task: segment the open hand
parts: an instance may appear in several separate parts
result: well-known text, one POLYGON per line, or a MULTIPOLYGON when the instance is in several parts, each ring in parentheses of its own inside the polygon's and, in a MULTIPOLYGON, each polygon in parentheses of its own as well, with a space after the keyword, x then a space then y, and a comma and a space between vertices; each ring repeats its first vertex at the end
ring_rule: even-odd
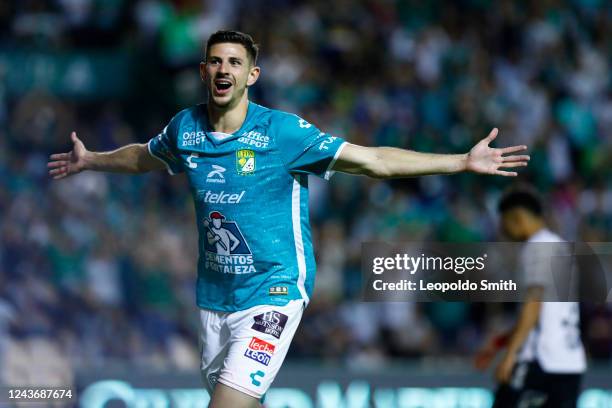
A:
POLYGON ((70 152, 51 155, 47 166, 49 170, 49 175, 53 176, 54 179, 60 179, 80 172, 85 169, 85 157, 88 152, 81 140, 77 136, 75 132, 71 132, 71 139, 73 143, 73 148, 70 152))
POLYGON ((508 176, 517 176, 517 172, 505 171, 499 169, 506 168, 522 167, 527 166, 530 157, 527 155, 514 155, 504 156, 504 155, 521 151, 526 150, 528 146, 520 145, 503 148, 492 148, 488 145, 497 137, 498 129, 494 128, 487 137, 483 139, 472 148, 468 154, 466 166, 467 170, 475 173, 508 176))

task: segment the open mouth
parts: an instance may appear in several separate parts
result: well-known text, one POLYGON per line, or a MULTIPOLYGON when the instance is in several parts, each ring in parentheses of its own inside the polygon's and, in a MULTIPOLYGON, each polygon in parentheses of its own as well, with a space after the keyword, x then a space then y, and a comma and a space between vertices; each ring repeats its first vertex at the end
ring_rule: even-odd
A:
POLYGON ((232 86, 232 82, 228 80, 222 79, 218 79, 220 80, 215 80, 214 84, 215 92, 218 94, 227 94, 232 86))

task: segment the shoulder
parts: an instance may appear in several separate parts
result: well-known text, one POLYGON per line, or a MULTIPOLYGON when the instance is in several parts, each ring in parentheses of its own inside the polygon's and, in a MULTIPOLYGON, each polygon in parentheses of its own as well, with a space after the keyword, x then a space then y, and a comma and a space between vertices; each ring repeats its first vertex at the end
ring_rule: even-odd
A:
POLYGON ((202 114, 205 110, 205 104, 201 104, 190 107, 184 109, 175 114, 170 120, 164 130, 168 135, 170 137, 176 137, 183 128, 188 128, 192 130, 194 129, 196 124, 202 116, 202 114))
POLYGON ((546 228, 544 228, 532 236, 527 242, 564 242, 566 241, 557 234, 546 228))
POLYGON ((297 125, 301 123, 306 124, 307 122, 297 114, 280 110, 271 109, 271 114, 274 119, 280 122, 285 122, 297 125))
POLYGON ((304 133, 308 134, 315 130, 318 134, 318 129, 310 123, 295 113, 292 113, 280 110, 270 109, 270 127, 277 133, 287 133, 295 135, 304 134, 304 133))
POLYGON ((265 124, 271 126, 279 125, 285 118, 291 114, 279 110, 266 107, 258 104, 251 101, 249 107, 249 118, 259 124, 265 124))
POLYGON ((205 112, 205 104, 201 104, 186 108, 180 111, 174 115, 170 121, 171 124, 175 124, 177 125, 185 121, 196 121, 202 116, 202 112, 205 112))
POLYGON ((249 114, 249 121, 253 122, 259 126, 267 128, 268 132, 276 134, 285 132, 293 127, 299 129, 312 126, 296 114, 276 109, 270 108, 251 102, 250 101, 249 114))

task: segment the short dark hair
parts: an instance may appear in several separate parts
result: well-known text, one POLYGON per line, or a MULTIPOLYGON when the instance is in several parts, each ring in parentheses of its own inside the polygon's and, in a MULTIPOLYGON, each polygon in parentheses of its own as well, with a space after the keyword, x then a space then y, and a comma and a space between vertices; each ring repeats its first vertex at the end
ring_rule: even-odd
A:
POLYGON ((504 194, 498 205, 498 210, 500 214, 515 208, 523 208, 525 209, 534 215, 538 216, 542 216, 543 212, 543 206, 539 197, 535 192, 527 189, 519 189, 515 190, 512 190, 504 194))
POLYGON ((259 50, 258 46, 250 35, 238 31, 230 30, 219 30, 211 35, 207 41, 205 58, 208 59, 209 52, 212 45, 220 43, 236 43, 244 46, 251 61, 255 66, 257 59, 259 50))

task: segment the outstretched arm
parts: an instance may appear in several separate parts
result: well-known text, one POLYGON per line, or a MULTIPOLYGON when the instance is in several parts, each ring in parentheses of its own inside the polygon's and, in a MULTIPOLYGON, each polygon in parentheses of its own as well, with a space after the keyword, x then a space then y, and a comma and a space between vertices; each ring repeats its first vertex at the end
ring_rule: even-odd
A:
POLYGON ((504 148, 492 148, 488 146, 496 137, 499 131, 495 128, 466 154, 434 154, 418 152, 389 147, 369 147, 347 144, 342 150, 333 166, 333 170, 353 174, 360 174, 378 178, 400 178, 438 174, 451 174, 466 171, 477 173, 507 176, 517 176, 516 172, 505 171, 500 169, 526 166, 529 159, 528 155, 506 155, 525 150, 527 146, 515 146, 504 148))
POLYGON ((55 179, 60 179, 80 172, 84 170, 90 170, 110 172, 129 173, 140 173, 155 170, 160 170, 165 168, 164 163, 149 154, 147 144, 130 144, 109 152, 92 152, 87 150, 82 142, 77 136, 75 132, 71 132, 71 139, 73 143, 73 148, 70 152, 51 155, 48 163, 49 173, 55 179))

